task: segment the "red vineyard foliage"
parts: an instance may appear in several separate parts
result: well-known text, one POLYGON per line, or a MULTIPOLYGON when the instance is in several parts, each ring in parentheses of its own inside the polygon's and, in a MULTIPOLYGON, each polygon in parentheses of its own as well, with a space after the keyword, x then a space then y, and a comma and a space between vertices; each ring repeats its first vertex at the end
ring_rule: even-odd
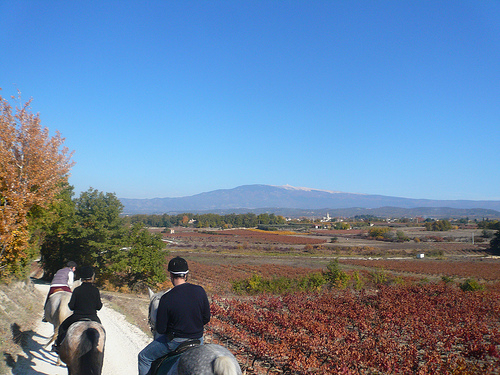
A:
POLYGON ((348 260, 341 260, 340 263, 352 265, 371 267, 377 267, 393 271, 437 275, 463 277, 470 277, 481 278, 485 280, 500 280, 500 262, 496 261, 456 261, 434 260, 359 260, 352 259, 348 260))
POLYGON ((262 265, 236 264, 231 264, 231 259, 229 258, 226 265, 208 265, 193 261, 189 262, 193 282, 203 286, 212 292, 223 293, 230 291, 231 287, 231 281, 235 281, 249 278, 256 274, 261 276, 267 279, 275 277, 292 277, 299 278, 315 272, 321 272, 321 269, 313 269, 305 267, 296 267, 281 265, 266 264, 262 265))
POLYGON ((217 231, 186 231, 169 234, 164 233, 163 236, 172 240, 183 240, 181 239, 201 240, 213 242, 221 242, 226 243, 229 241, 237 242, 268 243, 290 245, 320 244, 325 243, 324 239, 313 238, 305 236, 268 233, 259 231, 240 229, 235 230, 217 231))
POLYGON ((285 374, 476 374, 499 374, 500 364, 500 297, 499 293, 485 292, 466 293, 459 289, 443 285, 430 284, 425 286, 384 287, 372 292, 362 291, 357 293, 347 290, 313 294, 298 293, 281 296, 264 295, 244 300, 213 297, 211 307, 213 316, 206 333, 218 336, 238 347, 238 353, 245 353, 285 374))

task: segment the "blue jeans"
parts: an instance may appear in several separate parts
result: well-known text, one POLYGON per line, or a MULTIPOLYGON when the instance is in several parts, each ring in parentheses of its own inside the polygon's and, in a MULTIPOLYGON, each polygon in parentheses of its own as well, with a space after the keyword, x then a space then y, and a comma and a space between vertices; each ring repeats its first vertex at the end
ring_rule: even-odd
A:
MULTIPOLYGON (((139 375, 145 375, 149 374, 150 369, 153 362, 157 359, 173 351, 183 342, 192 339, 180 338, 175 338, 171 341, 167 341, 166 335, 161 335, 159 338, 153 341, 140 352, 138 356, 138 365, 139 375)), ((203 345, 203 337, 198 339, 203 345)))

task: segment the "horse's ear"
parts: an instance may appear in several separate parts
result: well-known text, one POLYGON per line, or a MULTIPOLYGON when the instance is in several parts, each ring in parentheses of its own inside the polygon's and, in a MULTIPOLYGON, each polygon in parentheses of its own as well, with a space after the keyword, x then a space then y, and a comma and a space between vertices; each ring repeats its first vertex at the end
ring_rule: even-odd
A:
POLYGON ((154 294, 154 293, 148 286, 148 289, 149 297, 152 298, 154 294))

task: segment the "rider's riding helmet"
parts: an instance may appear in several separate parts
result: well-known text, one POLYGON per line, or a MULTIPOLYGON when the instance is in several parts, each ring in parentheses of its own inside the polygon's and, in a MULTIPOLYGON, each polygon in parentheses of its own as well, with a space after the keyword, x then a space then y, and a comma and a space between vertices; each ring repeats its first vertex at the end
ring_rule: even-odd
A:
POLYGON ((70 268, 76 268, 77 266, 77 265, 74 261, 71 261, 67 262, 66 266, 70 268))
POLYGON ((81 279, 86 280, 92 279, 92 278, 94 275, 94 270, 93 268, 89 266, 85 266, 84 268, 83 266, 79 272, 81 279))
POLYGON ((187 274, 189 272, 188 265, 185 259, 182 258, 178 256, 172 259, 171 259, 168 265, 168 271, 173 274, 183 276, 187 274))

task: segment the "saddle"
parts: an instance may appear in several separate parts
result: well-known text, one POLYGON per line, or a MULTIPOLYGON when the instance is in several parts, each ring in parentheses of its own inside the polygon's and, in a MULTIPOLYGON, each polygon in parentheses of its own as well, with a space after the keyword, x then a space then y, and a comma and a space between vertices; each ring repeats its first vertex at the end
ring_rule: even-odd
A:
POLYGON ((151 375, 166 375, 182 354, 191 349, 200 345, 202 341, 195 339, 182 342, 175 350, 169 353, 164 356, 159 358, 153 362, 151 369, 151 375))

